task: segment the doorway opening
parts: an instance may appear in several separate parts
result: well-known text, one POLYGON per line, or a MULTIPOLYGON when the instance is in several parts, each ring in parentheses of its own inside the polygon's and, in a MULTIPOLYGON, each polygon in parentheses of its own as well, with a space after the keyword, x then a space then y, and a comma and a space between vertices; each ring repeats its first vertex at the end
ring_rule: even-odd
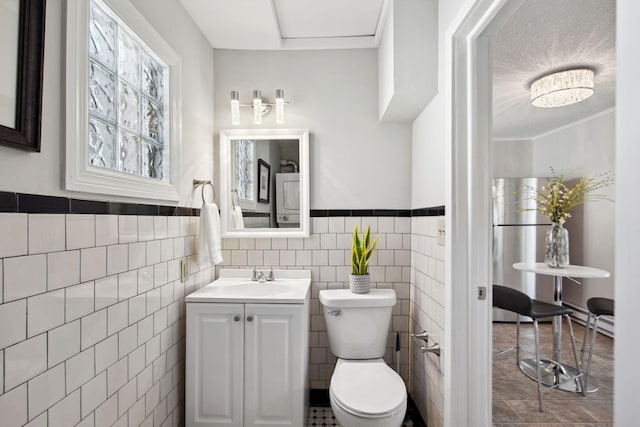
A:
MULTIPOLYGON (((530 31, 544 31, 547 24, 535 24, 531 11, 526 12, 526 7, 543 6, 547 2, 525 2, 517 0, 481 0, 476 3, 453 37, 453 71, 451 187, 451 206, 456 206, 451 218, 451 265, 456 265, 451 274, 451 324, 466 327, 466 333, 456 333, 451 338, 453 351, 460 350, 473 355, 457 365, 454 357, 453 363, 462 378, 452 373, 452 385, 465 387, 470 391, 462 401, 453 395, 452 411, 465 405, 469 418, 450 418, 463 425, 490 425, 501 420, 493 417, 491 407, 498 414, 491 397, 498 394, 492 387, 492 369, 495 339, 507 341, 510 334, 515 339, 515 324, 504 324, 492 334, 491 286, 494 282, 493 259, 492 179, 509 169, 518 171, 520 176, 550 176, 540 171, 542 166, 560 168, 557 164, 548 164, 553 158, 545 158, 541 152, 535 153, 534 142, 543 147, 556 146, 562 138, 584 141, 594 137, 602 139, 605 134, 609 146, 584 151, 593 156, 586 164, 567 152, 555 152, 564 174, 568 168, 578 169, 576 177, 614 169, 613 150, 615 137, 613 133, 614 111, 612 105, 562 123, 556 122, 547 130, 537 131, 529 129, 528 137, 508 135, 506 124, 516 126, 513 117, 501 125, 494 121, 518 112, 519 105, 516 99, 508 99, 500 105, 495 102, 494 71, 494 42, 513 19, 517 22, 519 10, 524 13, 530 31), (521 163, 526 157, 521 153, 524 145, 533 159, 526 170, 521 163), (497 163, 497 159, 505 159, 519 152, 516 161, 497 163), (495 129, 501 129, 505 132, 497 138, 495 129), (496 153, 495 142, 504 149, 496 153), (501 108, 496 116, 494 109, 497 105, 501 108)), ((613 297, 613 280, 607 286, 594 280, 581 285, 565 284, 565 302, 574 308, 578 319, 585 319, 585 300, 599 293, 613 297)), ((583 226, 583 233, 575 234, 576 262, 589 265, 590 252, 598 245, 593 241, 604 242, 603 235, 587 235, 588 227, 583 226), (586 248, 586 253, 578 254, 578 246, 586 248)), ((531 58, 542 57, 537 65, 548 66, 559 56, 550 54, 551 49, 512 49, 511 58, 517 53, 531 58)), ((572 422, 611 422, 613 409, 609 401, 602 405, 596 402, 599 411, 604 405, 606 414, 582 411, 580 420, 572 422)), ((611 345, 599 338, 597 348, 602 362, 609 358, 613 365, 611 345)), ((519 90, 526 91, 536 75, 529 66, 530 77, 521 79, 519 90)), ((508 418, 511 423, 527 423, 503 398, 503 403, 519 418, 508 418)), ((613 55, 614 66, 610 73, 610 93, 615 92, 615 49, 613 55)), ((601 392, 612 394, 612 378, 608 377, 601 392)), ((589 5, 595 7, 594 14, 603 15, 596 9, 606 2, 589 1, 589 5)), ((516 370, 512 374, 519 374, 513 354, 505 356, 516 370)), ((613 224, 610 230, 604 230, 612 249, 613 224)), ((613 272, 613 265, 591 265, 613 272)), ((600 209, 613 209, 613 205, 598 203, 600 209)), ((523 23, 515 26, 522 33, 525 29, 523 23)), ((576 333, 580 346, 582 339, 581 330, 576 333)), ((570 3, 570 0, 561 0, 549 4, 570 3)), ((598 218, 599 214, 591 212, 589 218, 598 218)), ((615 23, 609 30, 615 36, 615 23)), ((606 215, 610 218, 615 217, 610 210, 606 215)), ((537 395, 533 394, 533 401, 537 406, 537 395)), ((557 417, 548 421, 563 422, 557 417)), ((565 352, 568 360, 570 345, 565 352)), ((590 403, 596 400, 589 394, 590 403)), ((614 250, 610 250, 612 264, 614 250)), ((576 54, 584 51, 573 49, 576 54)), ((526 379, 535 388, 533 381, 526 379)))

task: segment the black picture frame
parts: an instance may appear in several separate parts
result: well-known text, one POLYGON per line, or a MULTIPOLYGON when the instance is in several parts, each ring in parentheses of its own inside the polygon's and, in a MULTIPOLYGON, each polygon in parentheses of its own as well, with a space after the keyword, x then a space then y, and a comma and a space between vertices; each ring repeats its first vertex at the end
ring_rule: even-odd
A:
POLYGON ((258 159, 258 202, 263 203, 269 203, 270 193, 270 165, 262 159, 258 159))
POLYGON ((43 77, 45 20, 46 0, 21 0, 19 24, 16 93, 16 115, 15 128, 0 125, 0 144, 6 146, 27 151, 40 152, 43 77))

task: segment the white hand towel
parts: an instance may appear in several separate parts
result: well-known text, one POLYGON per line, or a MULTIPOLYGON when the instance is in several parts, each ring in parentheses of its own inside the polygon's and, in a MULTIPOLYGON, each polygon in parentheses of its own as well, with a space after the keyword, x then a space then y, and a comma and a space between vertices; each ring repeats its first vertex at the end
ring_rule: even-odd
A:
POLYGON ((233 208, 232 219, 232 227, 235 229, 244 229, 244 224, 242 210, 240 206, 236 206, 233 208))
POLYGON ((198 264, 202 266, 210 264, 215 265, 221 263, 223 260, 221 252, 221 243, 220 218, 218 208, 215 203, 206 203, 202 205, 199 229, 198 254, 198 264))

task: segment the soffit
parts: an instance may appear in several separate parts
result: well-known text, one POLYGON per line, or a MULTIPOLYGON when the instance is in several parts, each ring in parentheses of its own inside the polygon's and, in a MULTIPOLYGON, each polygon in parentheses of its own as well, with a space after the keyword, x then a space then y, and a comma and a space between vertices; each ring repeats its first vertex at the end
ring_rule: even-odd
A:
POLYGON ((291 49, 317 49, 377 47, 389 0, 267 0, 180 0, 194 21, 214 48, 266 50, 291 49))

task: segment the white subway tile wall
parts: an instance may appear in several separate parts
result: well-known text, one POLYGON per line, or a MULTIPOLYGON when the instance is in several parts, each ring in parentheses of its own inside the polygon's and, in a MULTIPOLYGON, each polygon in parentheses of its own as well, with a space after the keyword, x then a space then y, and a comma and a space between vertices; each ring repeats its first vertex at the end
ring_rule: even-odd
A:
POLYGON ((198 217, 161 217, 98 215, 2 214, 0 218, 0 386, 0 411, 3 426, 67 426, 136 425, 177 426, 183 424, 184 374, 184 296, 213 280, 213 268, 200 269, 194 257, 198 217), (182 257, 189 258, 191 275, 185 283, 179 281, 179 264, 182 257))
MULTIPOLYGON (((435 217, 413 217, 411 224, 411 271, 410 320, 411 332, 420 332, 426 330, 435 341, 446 351, 448 345, 444 340, 445 323, 444 318, 445 296, 444 279, 445 247, 437 244, 437 225, 439 220, 444 220, 444 217, 435 217)), ((424 421, 431 427, 442 427, 444 423, 444 369, 440 358, 420 352, 418 345, 411 344, 411 382, 410 393, 424 421)))
MULTIPOLYGON (((0 229, 5 237, 0 243, 0 323, 0 413, 12 415, 2 422, 8 426, 25 424, 57 426, 79 423, 83 425, 181 425, 183 421, 184 375, 184 296, 214 280, 212 267, 201 270, 195 261, 198 218, 100 215, 48 215, 0 214, 0 229), (180 282, 180 258, 188 257, 192 274, 185 284, 180 282)), ((400 370, 421 413, 430 426, 442 426, 444 401, 443 371, 436 357, 422 355, 409 341, 408 332, 426 329, 444 346, 444 247, 436 245, 437 217, 332 217, 312 219, 312 234, 306 239, 223 239, 223 268, 273 267, 312 270, 312 286, 309 375, 311 388, 328 389, 336 358, 331 354, 318 294, 321 289, 348 288, 352 227, 370 227, 381 238, 369 265, 373 287, 395 289, 397 296, 384 360, 396 368, 395 333, 401 333, 400 370)))
POLYGON ((321 305, 319 301, 319 290, 324 289, 349 288, 351 237, 354 225, 365 229, 370 224, 373 236, 380 234, 380 240, 370 262, 372 287, 396 289, 397 302, 394 308, 391 329, 388 335, 387 349, 384 358, 387 363, 396 369, 395 336, 398 331, 401 335, 400 371, 405 382, 409 383, 409 308, 411 265, 411 217, 312 217, 311 234, 309 238, 273 239, 223 239, 223 263, 216 266, 216 272, 221 268, 251 268, 255 267, 311 270, 312 280, 309 375, 311 389, 328 389, 336 358, 331 354, 321 305))

